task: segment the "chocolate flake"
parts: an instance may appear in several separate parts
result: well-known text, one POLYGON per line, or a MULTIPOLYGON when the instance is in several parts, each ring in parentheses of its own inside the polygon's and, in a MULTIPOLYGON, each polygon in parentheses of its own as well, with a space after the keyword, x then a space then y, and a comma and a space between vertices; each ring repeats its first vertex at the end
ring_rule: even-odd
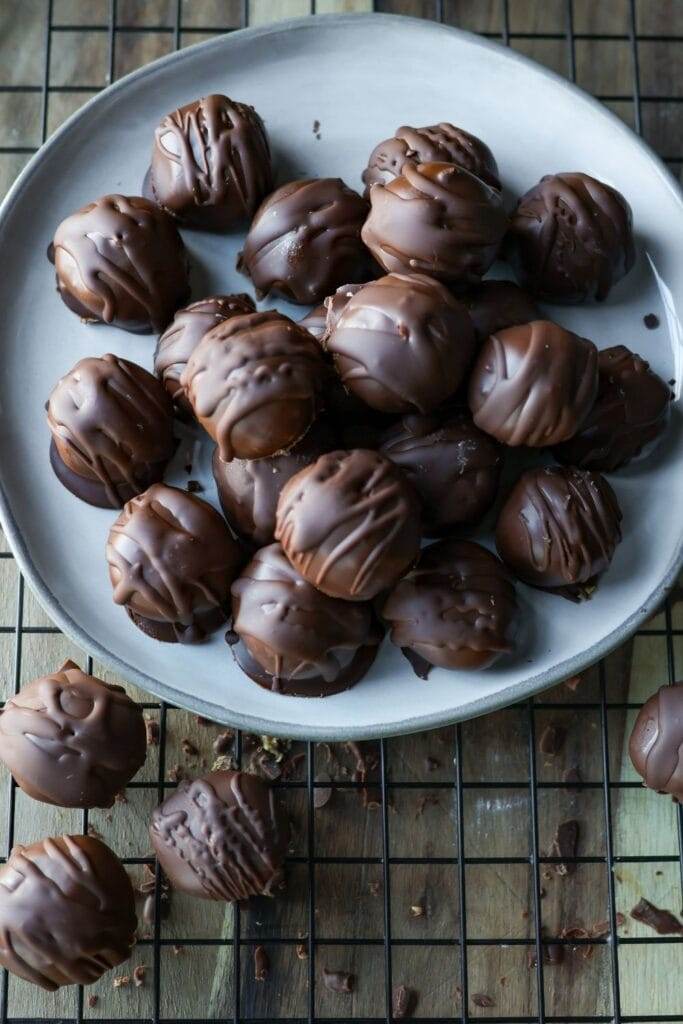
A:
POLYGON ((213 743, 213 749, 216 754, 220 756, 228 753, 232 748, 234 740, 234 735, 231 729, 218 734, 213 743))
POLYGON ((328 990, 339 993, 352 993, 354 989, 355 975, 342 971, 329 970, 327 967, 323 967, 323 980, 325 985, 328 990))
POLYGON ((668 910, 658 908, 645 898, 641 898, 638 903, 630 912, 631 917, 662 935, 672 934, 683 935, 683 926, 677 918, 668 910))
POLYGON ((553 757, 560 753, 564 746, 566 738, 566 730, 563 726, 553 723, 549 723, 544 729, 541 735, 539 745, 540 751, 545 755, 553 757))
POLYGON ((146 967, 143 963, 135 967, 133 971, 133 981, 135 986, 139 987, 143 986, 146 972, 146 967))
MULTIPOLYGON (((576 857, 579 835, 579 822, 575 819, 569 819, 559 824, 551 846, 549 856, 563 858, 572 858, 576 857)), ((555 872, 563 877, 574 873, 576 869, 576 864, 564 862, 555 864, 555 872)))
POLYGON ((112 982, 113 988, 117 989, 123 987, 130 985, 130 975, 123 975, 114 977, 112 982))
POLYGON ((392 1014, 395 1019, 405 1019, 413 1015, 416 1004, 416 995, 415 991, 402 984, 395 989, 393 993, 392 1004, 392 1014))
POLYGON ((179 955, 183 952, 184 948, 181 944, 174 944, 172 947, 173 954, 177 956, 178 955, 179 955))
POLYGON ((410 910, 411 917, 416 918, 421 917, 425 915, 425 907, 421 904, 414 904, 416 905, 411 905, 410 910))
POLYGON ((87 1004, 89 1008, 94 1008, 98 1003, 99 999, 97 995, 92 994, 88 996, 87 1004))
POLYGON ((256 981, 266 981, 270 968, 270 961, 264 946, 260 945, 254 949, 254 976, 256 981))
POLYGON ((563 685, 571 692, 575 693, 578 689, 582 682, 582 678, 580 675, 576 675, 565 680, 563 685))
POLYGON ((653 313, 647 313, 643 318, 643 322, 646 328, 650 330, 656 329, 660 323, 659 319, 657 315, 653 313))
POLYGON ((476 993, 472 995, 472 1001, 475 1006, 483 1008, 493 1007, 495 1004, 494 1000, 489 995, 482 993, 476 993))
POLYGON ((160 728, 159 723, 156 719, 146 718, 145 721, 146 736, 147 746, 154 746, 158 745, 160 736, 160 728))
POLYGON ((300 960, 304 960, 308 959, 308 947, 304 943, 300 943, 296 945, 296 955, 300 960))
POLYGON ((190 479, 187 484, 187 491, 190 493, 199 493, 203 492, 204 488, 202 484, 198 480, 190 479))
MULTIPOLYGON (((332 797, 332 788, 328 785, 319 785, 314 788, 313 795, 313 803, 315 810, 320 809, 327 805, 332 797)), ((316 775, 315 779, 316 783, 331 783, 331 776, 326 772, 321 772, 316 775)))
POLYGON ((186 738, 181 741, 181 749, 184 754, 191 757, 195 756, 199 753, 198 749, 192 741, 186 738))

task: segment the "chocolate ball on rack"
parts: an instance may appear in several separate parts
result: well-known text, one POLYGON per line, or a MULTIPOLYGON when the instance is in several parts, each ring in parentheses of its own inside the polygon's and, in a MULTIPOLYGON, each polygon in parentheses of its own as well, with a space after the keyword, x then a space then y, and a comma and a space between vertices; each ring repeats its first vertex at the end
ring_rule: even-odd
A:
POLYGON ((271 787, 254 774, 226 770, 212 772, 191 781, 184 780, 153 813, 150 828, 151 840, 159 862, 172 887, 193 896, 216 901, 239 902, 253 896, 273 896, 284 882, 283 865, 289 839, 288 820, 271 787))
POLYGON ((473 286, 459 296, 460 300, 466 305, 478 341, 483 342, 491 335, 510 327, 541 319, 542 315, 534 302, 524 291, 511 281, 490 279, 473 286))
POLYGON ((63 986, 75 984, 90 985, 106 972, 129 958, 135 941, 136 919, 133 887, 121 862, 103 842, 89 835, 63 836, 44 839, 27 846, 15 845, 7 861, 0 869, 0 965, 18 977, 52 992, 63 986))
POLYGON ((416 165, 405 163, 401 175, 385 185, 375 183, 370 190, 371 210, 361 232, 363 240, 377 261, 387 272, 427 274, 447 284, 477 283, 496 258, 509 223, 500 192, 486 184, 476 176, 450 163, 430 162, 416 165))
POLYGON ((406 163, 415 165, 433 162, 452 163, 475 175, 493 188, 501 189, 496 161, 489 147, 479 138, 446 121, 435 125, 416 128, 408 126, 399 127, 392 138, 387 139, 377 145, 371 154, 362 176, 368 196, 372 184, 379 183, 386 185, 401 174, 406 163))
POLYGON ((231 317, 213 328, 205 335, 189 359, 180 381, 197 419, 218 445, 220 458, 227 462, 234 458, 257 459, 288 451, 305 435, 320 409, 325 366, 320 346, 307 331, 275 310, 231 317))
POLYGON ((249 295, 241 294, 211 296, 193 303, 177 312, 171 323, 158 340, 154 358, 154 371, 163 384, 179 411, 188 416, 192 416, 192 410, 180 382, 180 377, 190 357, 203 337, 211 328, 235 315, 254 313, 255 304, 249 295))
POLYGON ((233 652, 236 661, 249 677, 265 688, 280 694, 309 697, 323 697, 349 689, 363 677, 373 663, 383 635, 369 603, 354 603, 327 596, 307 582, 286 558, 279 543, 260 549, 232 585, 234 645, 233 652))
POLYGON ((121 508, 127 500, 161 479, 176 447, 173 431, 173 404, 160 382, 140 366, 111 354, 99 358, 93 357, 80 360, 55 386, 47 402, 47 421, 51 432, 50 461, 56 476, 71 493, 89 504, 104 508, 121 508))
POLYGON ((33 680, 8 700, 0 715, 0 756, 23 791, 34 799, 61 807, 111 807, 117 793, 122 790, 144 764, 146 753, 146 737, 144 720, 140 707, 130 699, 122 687, 104 682, 82 672, 73 661, 67 661, 57 672, 33 680))
POLYGON ((418 556, 421 533, 419 500, 413 488, 391 461, 371 450, 356 449, 326 454, 292 478, 284 487, 278 501, 275 535, 292 564, 308 582, 330 596, 350 601, 369 600, 396 581, 411 565, 418 556))
POLYGON ((110 530, 106 550, 114 602, 124 606, 130 618, 141 631, 159 641, 197 643, 227 620, 230 586, 244 561, 243 549, 232 536, 223 518, 207 503, 187 492, 161 484, 155 484, 142 494, 128 502, 110 530))
POLYGON ((422 550, 418 563, 390 592, 382 607, 382 616, 388 623, 392 642, 400 648, 421 678, 427 678, 432 665, 447 669, 485 669, 502 655, 514 651, 518 612, 514 583, 509 572, 496 556, 478 544, 459 540, 443 540, 430 545, 422 550))
POLYGON ((469 380, 469 403, 475 425, 508 446, 542 447, 557 444, 575 435, 590 411, 598 390, 598 351, 591 341, 580 337, 550 321, 537 320, 527 324, 518 325, 493 334, 482 345, 469 380))
POLYGON ((629 272, 635 261, 631 210, 626 200, 616 189, 584 173, 572 172, 545 176, 520 199, 512 216, 510 230, 506 240, 506 257, 512 265, 521 285, 533 295, 551 302, 577 303, 592 299, 604 300, 614 285, 629 272))
POLYGON ((101 197, 63 220, 56 231, 50 253, 55 265, 58 292, 67 306, 86 322, 105 322, 132 332, 142 333, 163 331, 177 309, 187 301, 190 293, 187 252, 173 220, 155 204, 141 197, 127 197, 115 194, 101 197))
POLYGON ((260 206, 253 220, 238 261, 238 268, 252 279, 259 298, 273 292, 299 304, 318 304, 342 283, 364 280, 370 275, 371 260, 361 240, 361 228, 368 213, 368 203, 339 178, 325 178, 290 182, 274 191, 260 206))
POLYGON ((573 600, 581 600, 591 596, 600 575, 608 568, 621 537, 622 514, 615 494, 607 480, 598 473, 574 468, 547 467, 528 470, 516 482, 500 511, 495 536, 499 555, 517 577, 528 584, 553 591, 573 600))
POLYGON ((677 802, 683 803, 683 684, 677 683, 670 686, 663 686, 645 702, 639 712, 630 737, 629 754, 634 767, 647 787, 658 792, 672 795, 677 802))
POLYGON ((251 217, 261 201, 273 187, 269 145, 263 121, 253 107, 233 100, 222 94, 211 94, 181 107, 164 117, 156 129, 148 181, 152 196, 161 207, 184 224, 206 230, 226 230, 251 217))

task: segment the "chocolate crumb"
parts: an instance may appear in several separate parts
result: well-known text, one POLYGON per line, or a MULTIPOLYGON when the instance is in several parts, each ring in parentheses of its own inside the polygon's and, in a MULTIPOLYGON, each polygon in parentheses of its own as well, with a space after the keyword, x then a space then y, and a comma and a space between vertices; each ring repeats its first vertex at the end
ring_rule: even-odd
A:
POLYGON ((315 135, 316 134, 320 131, 320 126, 321 128, 320 121, 317 119, 313 120, 312 131, 315 135))
POLYGON ((256 981, 264 981, 267 979, 270 967, 270 961, 264 946, 260 945, 254 949, 254 976, 256 981))
POLYGON ((402 984, 394 990, 392 1000, 392 1014, 395 1019, 405 1019, 413 1015, 416 1004, 416 995, 415 991, 402 984))
POLYGON ((333 791, 330 785, 331 779, 330 775, 326 772, 319 772, 315 778, 315 782, 325 784, 316 786, 313 791, 313 805, 316 810, 320 809, 327 805, 331 800, 333 791))
POLYGON ((119 803, 124 804, 128 803, 127 797, 125 791, 121 790, 115 794, 114 799, 115 803, 119 803))
POLYGON ((171 782, 178 783, 183 777, 183 767, 179 764, 174 764, 169 770, 168 777, 171 782))
MULTIPOLYGON (((575 819, 569 819, 559 824, 551 846, 549 855, 553 857, 566 858, 572 858, 576 857, 579 835, 579 822, 575 819)), ((574 873, 576 869, 576 864, 563 861, 555 865, 555 872, 563 877, 574 873)))
POLYGON ((102 834, 96 829, 94 825, 89 824, 87 828, 87 835, 100 840, 104 840, 102 834))
POLYGON ((315 135, 316 140, 320 140, 321 138, 322 137, 320 132, 316 132, 315 135))
POLYGON ((425 907, 421 904, 416 904, 410 906, 410 913, 411 917, 416 918, 421 917, 425 915, 425 907))
POLYGON ((635 920, 651 928, 660 935, 674 934, 683 935, 683 926, 677 918, 668 910, 659 908, 644 898, 642 898, 630 912, 630 916, 635 920))
POLYGON ((113 988, 117 989, 123 987, 128 986, 130 982, 130 975, 123 975, 114 977, 112 982, 113 988))
POLYGON ((482 993, 476 993, 472 995, 472 1001, 475 1006, 483 1008, 493 1007, 495 1004, 494 1000, 489 995, 482 993))
POLYGON ((198 480, 192 479, 187 482, 187 491, 190 493, 199 493, 203 492, 204 488, 202 484, 198 480))
POLYGON ((501 987, 505 987, 509 978, 506 976, 501 976, 499 979, 499 983, 501 987))
POLYGON ((564 746, 566 738, 566 729, 560 725, 549 723, 544 729, 540 737, 539 746, 541 753, 553 757, 560 753, 564 746))
POLYGON ((582 678, 580 675, 576 675, 565 680, 563 685, 572 692, 575 693, 578 689, 582 682, 582 678))
POLYGON ((184 737, 181 742, 181 749, 183 753, 187 756, 195 756, 199 753, 198 749, 192 741, 184 737))
POLYGON ((213 743, 213 750, 218 755, 223 755, 232 749, 234 738, 233 731, 229 730, 221 733, 216 737, 213 743))
POLYGON ((328 990, 339 993, 352 993, 354 989, 355 975, 346 972, 330 970, 326 967, 323 967, 323 980, 325 985, 328 990))
POLYGON ((230 628, 225 631, 224 637, 225 643, 230 646, 236 645, 239 641, 239 635, 232 629, 230 628))
POLYGON ((661 870, 656 870, 655 872, 655 876, 661 876, 663 875, 663 871, 661 870))
POLYGON ((133 973, 133 979, 135 987, 139 987, 143 986, 145 977, 146 969, 146 965, 140 964, 134 968, 133 973))
POLYGON ((87 1000, 87 1004, 89 1008, 93 1008, 97 1005, 99 1000, 98 996, 93 994, 94 995, 89 995, 87 1000))
POLYGON ((441 763, 438 759, 428 755, 425 759, 425 770, 428 772, 432 772, 437 769, 441 767, 441 763))
POLYGON ((646 328, 650 330, 656 329, 660 323, 659 319, 657 315, 653 313, 647 313, 643 318, 643 322, 646 328))
POLYGON ((296 944, 296 955, 300 960, 304 960, 308 959, 308 948, 304 943, 296 944))
POLYGON ((159 722, 155 719, 145 719, 146 741, 148 746, 154 746, 158 745, 160 736, 160 729, 159 722))
POLYGON ((177 956, 178 955, 179 955, 183 952, 184 948, 182 945, 178 944, 174 944, 172 947, 173 954, 177 956))

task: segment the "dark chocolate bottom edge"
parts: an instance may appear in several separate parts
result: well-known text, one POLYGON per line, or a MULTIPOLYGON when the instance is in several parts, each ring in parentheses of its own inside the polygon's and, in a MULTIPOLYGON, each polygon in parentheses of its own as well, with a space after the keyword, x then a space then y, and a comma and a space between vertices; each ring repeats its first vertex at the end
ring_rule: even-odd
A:
POLYGON ((133 497, 141 493, 154 483, 161 482, 169 460, 148 465, 144 474, 139 481, 139 486, 135 489, 125 482, 114 485, 118 500, 114 502, 113 497, 103 482, 84 477, 76 473, 67 466, 62 459, 53 440, 50 442, 50 463, 55 474, 62 485, 79 499, 95 507, 109 509, 122 508, 125 503, 133 497))
POLYGON ((194 644, 202 642, 209 634, 218 630, 227 620, 226 614, 222 608, 214 608, 197 615, 191 625, 187 626, 177 622, 164 622, 148 618, 126 607, 127 613, 134 624, 146 635, 161 642, 194 644))
POLYGON ((318 676, 305 679, 277 679, 265 671, 252 656, 241 640, 234 641, 235 634, 230 631, 231 638, 228 642, 232 648, 233 657, 238 666, 256 683, 266 689, 285 696, 312 697, 327 697, 348 690, 363 678, 373 663, 379 648, 378 644, 366 645, 359 648, 349 664, 339 675, 336 680, 329 682, 318 676))

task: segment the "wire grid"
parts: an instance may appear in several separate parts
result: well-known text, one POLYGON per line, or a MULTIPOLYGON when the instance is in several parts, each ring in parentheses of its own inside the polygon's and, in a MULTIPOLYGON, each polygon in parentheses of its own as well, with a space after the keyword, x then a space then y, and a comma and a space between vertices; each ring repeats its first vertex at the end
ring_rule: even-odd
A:
MULTIPOLYGON (((317 781, 315 744, 305 744, 306 781, 275 783, 283 789, 304 789, 306 796, 306 855, 288 859, 306 867, 308 892, 308 935, 268 937, 268 945, 307 945, 307 1015, 296 1017, 267 1017, 270 1024, 283 1020, 313 1024, 342 1019, 316 1016, 316 955, 321 946, 379 946, 383 951, 385 1013, 381 1016, 352 1018, 367 1024, 391 1023, 394 986, 392 950, 401 946, 451 946, 460 963, 460 1011, 448 1017, 419 1017, 434 1024, 462 1024, 483 1018, 471 1010, 468 988, 468 949, 478 946, 527 946, 535 955, 537 1013, 532 1015, 503 1016, 487 1013, 485 1019, 494 1024, 631 1024, 638 1022, 679 1022, 682 1014, 637 1015, 621 1013, 619 948, 629 944, 678 943, 683 951, 683 938, 667 936, 628 937, 618 934, 614 873, 618 863, 679 863, 683 893, 683 807, 677 808, 678 855, 615 855, 611 795, 614 790, 639 788, 639 782, 613 782, 610 777, 608 716, 611 711, 637 710, 639 704, 608 700, 605 661, 598 666, 599 701, 561 703, 561 710, 594 711, 599 715, 602 768, 602 782, 539 782, 535 712, 559 707, 537 698, 524 704, 528 731, 528 781, 475 782, 463 780, 463 725, 454 727, 453 776, 451 782, 396 782, 389 779, 388 754, 392 741, 378 741, 381 806, 381 857, 324 857, 315 854, 315 789, 329 786, 329 781, 317 781), (457 867, 460 922, 457 939, 397 939, 392 935, 390 866, 401 864, 433 864, 451 863, 457 867), (318 938, 316 914, 316 864, 380 864, 383 882, 383 937, 378 939, 318 938), (529 864, 532 874, 533 929, 531 938, 470 938, 467 925, 466 866, 488 864, 529 864), (601 938, 547 938, 543 933, 541 911, 543 866, 564 863, 606 865, 609 934, 601 938), (569 946, 608 946, 611 963, 611 1013, 591 1016, 547 1015, 543 948, 550 944, 569 946), (465 791, 478 788, 528 789, 530 812, 530 856, 476 857, 465 855, 465 791), (605 828, 605 856, 567 857, 542 856, 539 839, 539 790, 564 788, 602 791, 605 828), (418 789, 445 789, 454 796, 455 858, 390 856, 389 813, 394 790, 418 789)), ((172 25, 121 25, 117 18, 117 0, 109 0, 108 24, 53 25, 53 0, 45 0, 45 23, 43 77, 41 86, 0 85, 0 93, 41 93, 41 137, 44 142, 48 131, 48 96, 53 91, 90 93, 98 88, 84 85, 54 86, 50 84, 50 61, 53 32, 101 32, 107 35, 108 81, 115 80, 116 32, 158 32, 172 35, 174 49, 180 48, 182 34, 224 32, 224 27, 182 25, 182 0, 175 0, 172 25)), ((666 95, 641 97, 635 0, 629 0, 629 35, 580 34, 574 31, 572 0, 565 0, 565 33, 511 33, 508 0, 500 0, 503 44, 516 38, 565 40, 567 73, 572 81, 576 76, 576 41, 580 39, 627 39, 630 45, 633 71, 631 95, 599 95, 601 101, 633 101, 635 131, 642 133, 642 102, 680 102, 683 97, 666 95)), ((158 864, 150 857, 123 857, 123 863, 156 865, 155 918, 152 938, 140 940, 138 945, 151 947, 153 960, 153 1010, 147 1020, 157 1024, 169 1019, 181 1024, 206 1019, 198 1017, 166 1018, 160 1015, 163 981, 162 950, 178 940, 161 936, 162 891, 158 864)), ((232 1015, 223 1018, 236 1024, 248 1019, 254 1024, 266 1024, 266 1018, 245 1017, 241 1011, 242 947, 255 945, 255 939, 242 936, 242 910, 236 905, 231 937, 218 939, 183 939, 183 945, 232 945, 232 1015)), ((0 625, 0 633, 14 634, 14 691, 19 691, 22 674, 22 642, 25 634, 60 633, 56 627, 24 624, 25 589, 24 579, 18 576, 15 625, 0 625)), ((158 711, 160 728, 158 774, 154 788, 160 802, 173 783, 166 780, 167 718, 173 707, 149 700, 142 707, 158 711)), ((671 601, 664 605, 664 628, 645 628, 637 635, 665 637, 668 680, 675 681, 674 638, 683 632, 673 628, 671 601)), ((23 1018, 11 1015, 8 974, 3 970, 0 993, 0 1024, 14 1024, 41 1018, 23 1018)), ((7 811, 8 851, 15 843, 16 786, 12 778, 7 811)), ((84 1020, 84 990, 79 985, 75 1017, 59 1017, 65 1024, 84 1020)), ((444 1, 435 0, 432 11, 424 15, 443 22, 444 1)), ((32 147, 0 146, 0 154, 31 154, 32 147)), ((234 752, 238 766, 242 761, 244 737, 236 732, 234 752)), ((240 0, 241 28, 249 24, 249 0, 240 0)), ((683 36, 647 36, 648 41, 683 42, 683 36)), ((88 810, 82 812, 82 832, 89 832, 88 810)), ((683 155, 665 155, 671 165, 682 163, 683 155)), ((344 789, 362 788, 361 782, 343 782, 344 789)), ((150 783, 133 781, 130 788, 150 788, 150 783)), ((1 551, 0 559, 12 559, 11 552, 1 551)), ((310 14, 316 14, 316 1, 310 0, 310 14)), ((87 672, 93 671, 92 657, 87 658, 87 672)), ((373 2, 373 9, 387 9, 387 5, 373 2)), ((498 39, 498 33, 482 33, 498 39)))

